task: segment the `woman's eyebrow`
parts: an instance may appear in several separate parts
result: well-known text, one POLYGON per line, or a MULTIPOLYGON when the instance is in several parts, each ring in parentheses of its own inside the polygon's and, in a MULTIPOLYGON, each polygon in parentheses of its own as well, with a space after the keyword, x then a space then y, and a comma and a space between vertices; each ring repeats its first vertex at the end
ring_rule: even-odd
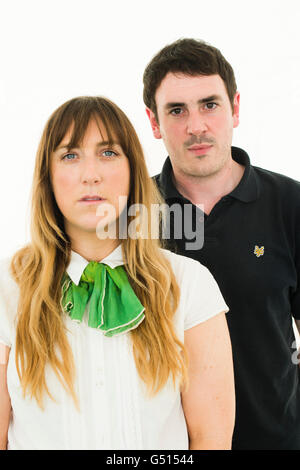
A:
MULTIPOLYGON (((97 143, 96 142, 96 147, 102 147, 108 145, 120 145, 120 143, 118 141, 114 141, 104 140, 97 143)), ((71 146, 70 144, 64 144, 58 147, 57 147, 55 151, 62 150, 67 150, 80 148, 80 145, 79 147, 75 146, 71 146)))
POLYGON ((96 144, 97 147, 100 147, 108 145, 120 145, 119 142, 112 140, 104 140, 96 144))
POLYGON ((71 145, 65 144, 63 145, 62 145, 56 148, 55 151, 61 150, 66 149, 64 150, 68 150, 72 147, 69 146, 71 145))

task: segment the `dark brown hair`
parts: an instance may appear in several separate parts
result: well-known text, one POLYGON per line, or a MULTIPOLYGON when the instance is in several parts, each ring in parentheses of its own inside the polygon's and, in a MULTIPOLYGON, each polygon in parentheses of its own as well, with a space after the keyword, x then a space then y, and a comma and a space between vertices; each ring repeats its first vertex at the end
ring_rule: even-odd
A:
POLYGON ((145 105, 153 111, 158 121, 155 97, 156 91, 162 81, 169 72, 194 76, 199 75, 213 75, 217 74, 223 79, 232 108, 233 109, 234 98, 237 88, 234 73, 232 67, 226 60, 218 49, 201 40, 185 38, 176 41, 171 44, 166 46, 155 55, 147 66, 144 73, 143 80, 144 86, 143 97, 145 105))

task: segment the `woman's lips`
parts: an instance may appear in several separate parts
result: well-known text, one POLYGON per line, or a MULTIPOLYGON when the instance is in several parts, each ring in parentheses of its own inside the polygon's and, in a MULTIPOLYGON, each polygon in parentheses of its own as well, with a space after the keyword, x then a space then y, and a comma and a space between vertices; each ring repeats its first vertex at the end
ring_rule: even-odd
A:
POLYGON ((89 197, 88 196, 79 200, 78 202, 82 204, 88 204, 86 205, 93 204, 97 204, 101 203, 105 201, 105 199, 98 197, 95 196, 94 198, 93 196, 89 197))

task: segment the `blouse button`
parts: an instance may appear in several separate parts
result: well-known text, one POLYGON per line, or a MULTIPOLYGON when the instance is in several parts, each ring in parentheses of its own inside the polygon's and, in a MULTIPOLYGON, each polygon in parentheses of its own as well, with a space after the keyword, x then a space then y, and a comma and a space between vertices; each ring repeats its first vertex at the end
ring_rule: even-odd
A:
POLYGON ((100 388, 101 387, 103 387, 104 383, 103 379, 98 379, 96 383, 96 386, 100 388))

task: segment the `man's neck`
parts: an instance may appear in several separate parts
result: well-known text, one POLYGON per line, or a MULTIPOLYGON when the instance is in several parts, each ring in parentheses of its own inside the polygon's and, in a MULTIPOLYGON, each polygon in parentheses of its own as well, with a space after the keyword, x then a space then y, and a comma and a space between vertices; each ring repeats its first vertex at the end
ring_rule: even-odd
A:
POLYGON ((232 160, 229 165, 223 168, 218 172, 212 175, 202 177, 197 175, 197 177, 184 174, 173 169, 173 181, 180 194, 181 194, 195 205, 203 205, 205 214, 209 215, 213 208, 221 198, 230 193, 237 187, 244 173, 245 167, 232 160))

